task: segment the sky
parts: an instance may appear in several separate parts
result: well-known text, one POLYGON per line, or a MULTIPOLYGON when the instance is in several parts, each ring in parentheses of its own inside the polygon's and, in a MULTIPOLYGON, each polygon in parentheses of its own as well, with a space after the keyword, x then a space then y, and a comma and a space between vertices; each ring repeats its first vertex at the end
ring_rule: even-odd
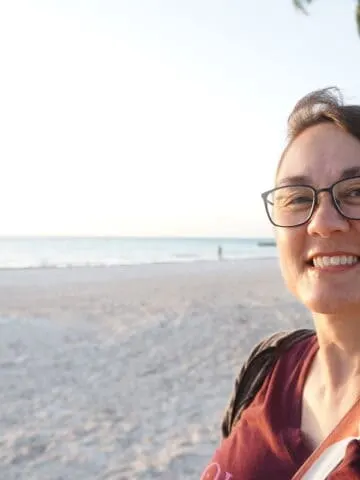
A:
POLYGON ((259 193, 272 187, 276 165, 285 141, 287 117, 297 100, 312 90, 337 84, 348 102, 360 103, 360 42, 354 22, 355 0, 319 0, 309 7, 310 15, 306 16, 295 10, 291 0, 118 0, 13 0, 0 3, 0 166, 0 235, 81 235, 192 236, 267 236, 272 234, 259 193))

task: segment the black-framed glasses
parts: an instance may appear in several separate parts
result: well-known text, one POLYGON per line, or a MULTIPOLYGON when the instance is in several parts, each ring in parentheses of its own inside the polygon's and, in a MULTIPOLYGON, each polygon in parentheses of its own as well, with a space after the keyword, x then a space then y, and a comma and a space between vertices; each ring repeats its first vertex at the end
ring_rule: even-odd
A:
POLYGON ((319 201, 318 197, 320 192, 328 192, 332 198, 333 204, 337 211, 344 217, 348 219, 360 220, 360 176, 356 176, 338 181, 326 188, 317 189, 308 185, 293 185, 281 186, 265 192, 261 194, 269 220, 274 225, 280 227, 294 227, 302 225, 308 222, 311 218, 319 201))

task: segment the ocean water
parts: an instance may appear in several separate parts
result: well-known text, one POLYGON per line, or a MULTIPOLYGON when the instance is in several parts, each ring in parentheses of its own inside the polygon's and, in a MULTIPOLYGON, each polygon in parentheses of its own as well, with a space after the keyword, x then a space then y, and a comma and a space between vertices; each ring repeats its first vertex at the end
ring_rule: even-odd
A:
POLYGON ((119 237, 0 237, 0 268, 24 268, 53 267, 62 268, 78 266, 104 266, 161 263, 207 261, 218 260, 218 246, 221 246, 223 260, 228 260, 246 258, 254 258, 273 257, 277 255, 275 246, 259 245, 269 240, 261 238, 143 238, 119 237))

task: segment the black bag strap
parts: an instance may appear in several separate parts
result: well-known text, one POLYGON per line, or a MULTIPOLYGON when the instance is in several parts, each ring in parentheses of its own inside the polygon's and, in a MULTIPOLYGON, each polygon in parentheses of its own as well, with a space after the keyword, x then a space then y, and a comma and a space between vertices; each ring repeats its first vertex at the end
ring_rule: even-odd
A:
POLYGON ((221 427, 223 439, 228 437, 232 429, 239 420, 244 409, 250 404, 261 387, 266 377, 270 372, 281 354, 292 347, 296 343, 315 334, 314 330, 306 329, 301 329, 288 332, 279 332, 274 334, 257 344, 242 367, 236 379, 234 389, 224 414, 221 427))

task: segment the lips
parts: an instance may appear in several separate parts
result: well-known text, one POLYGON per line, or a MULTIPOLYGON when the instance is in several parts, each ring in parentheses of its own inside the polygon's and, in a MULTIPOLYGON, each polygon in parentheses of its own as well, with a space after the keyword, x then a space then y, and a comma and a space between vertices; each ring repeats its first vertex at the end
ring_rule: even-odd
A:
POLYGON ((356 255, 347 253, 335 253, 333 254, 318 254, 311 257, 307 262, 311 266, 318 268, 322 268, 352 266, 356 264, 360 261, 360 257, 356 255))

